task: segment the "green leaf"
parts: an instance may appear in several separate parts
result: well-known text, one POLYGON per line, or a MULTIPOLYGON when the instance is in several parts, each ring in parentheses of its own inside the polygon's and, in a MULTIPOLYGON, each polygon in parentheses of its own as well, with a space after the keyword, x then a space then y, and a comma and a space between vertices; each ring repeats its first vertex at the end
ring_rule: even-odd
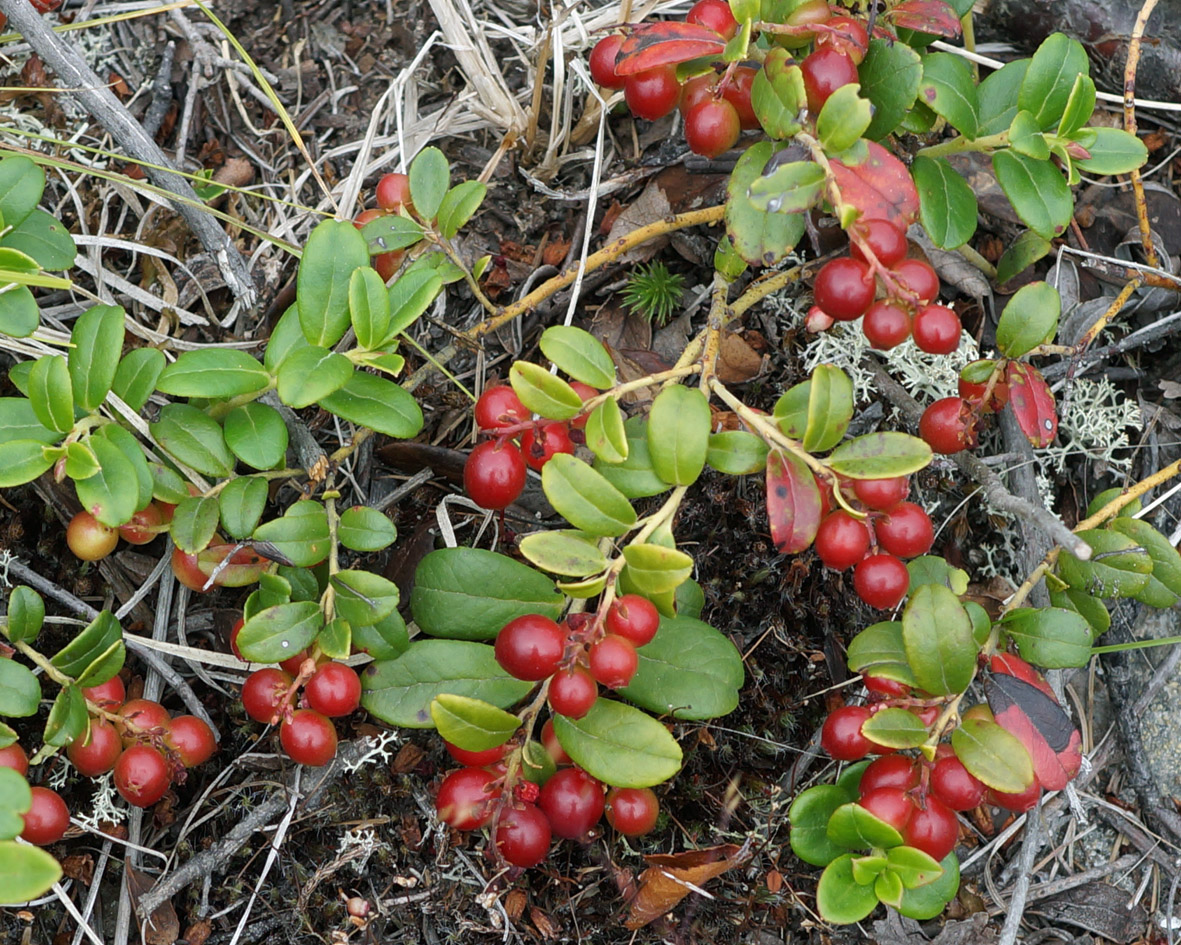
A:
POLYGON ((1094 551, 1090 561, 1082 561, 1069 552, 1063 551, 1058 558, 1058 574, 1070 586, 1100 598, 1133 597, 1147 586, 1153 567, 1152 558, 1138 542, 1119 532, 1105 529, 1092 529, 1077 533, 1094 551))
POLYGON ((401 274, 388 290, 388 295, 391 313, 390 321, 382 345, 388 345, 394 337, 408 329, 431 305, 442 290, 443 280, 437 271, 411 268, 401 274))
POLYGON ((1021 357, 1037 346, 1051 341, 1056 333, 1061 307, 1059 292, 1048 283, 1039 281, 1023 286, 1008 302, 997 324, 997 349, 1006 357, 1015 359, 1021 357))
POLYGON ((470 219, 485 199, 487 188, 483 182, 472 180, 463 182, 448 190, 439 207, 437 223, 440 234, 446 239, 453 239, 458 232, 470 219))
POLYGON ((1110 521, 1107 527, 1131 539, 1146 550, 1152 562, 1152 576, 1174 594, 1181 595, 1181 556, 1168 538, 1162 534, 1146 521, 1141 519, 1134 519, 1121 514, 1110 521))
POLYGON ((594 467, 607 480, 629 499, 647 497, 659 494, 669 489, 671 485, 659 477, 653 469, 647 441, 647 421, 640 416, 625 421, 624 425, 627 441, 627 457, 622 462, 616 463, 605 461, 600 457, 596 459, 594 467))
POLYGON ((65 445, 65 472, 68 477, 75 480, 82 480, 97 474, 100 468, 98 461, 90 447, 83 442, 70 442, 65 445))
POLYGON ((969 583, 969 575, 961 569, 953 567, 939 556, 925 555, 908 561, 907 566, 910 577, 909 592, 913 592, 918 587, 925 584, 937 584, 949 588, 957 597, 966 593, 969 583))
POLYGON ((971 64, 961 57, 947 53, 931 53, 922 58, 923 74, 919 88, 919 98, 966 137, 971 139, 977 137, 980 111, 975 82, 971 64))
POLYGON ((830 469, 841 475, 853 479, 872 479, 904 476, 922 469, 930 463, 932 456, 929 446, 919 438, 895 431, 888 431, 864 435, 843 444, 831 453, 829 460, 830 469))
POLYGON ((862 727, 862 733, 874 742, 891 748, 915 748, 924 743, 928 736, 926 726, 912 713, 905 708, 892 707, 883 709, 872 716, 862 727))
POLYGON ((432 551, 423 558, 416 571, 409 603, 414 620, 425 634, 465 640, 493 639, 506 623, 520 616, 537 613, 556 620, 560 617, 564 601, 547 576, 505 556, 481 549, 459 547, 432 551))
POLYGON ((520 720, 515 716, 494 705, 479 699, 448 693, 442 693, 433 699, 430 705, 430 714, 436 728, 442 738, 463 750, 477 752, 497 747, 508 741, 520 726, 520 720))
POLYGON ((355 551, 366 552, 375 552, 384 549, 396 539, 396 529, 392 521, 384 514, 374 509, 361 506, 354 506, 341 513, 338 529, 338 537, 341 544, 345 547, 355 551))
POLYGON ((833 812, 828 824, 827 831, 828 836, 833 842, 850 849, 862 849, 878 847, 890 848, 902 844, 902 837, 896 829, 878 818, 858 803, 846 803, 833 812))
POLYGON ((409 637, 405 622, 398 613, 394 612, 386 618, 374 625, 353 627, 351 646, 358 652, 367 653, 376 660, 389 660, 401 655, 409 646, 409 637))
POLYGON ((1105 175, 1124 174, 1140 167, 1147 161, 1148 152, 1146 147, 1140 139, 1122 129, 1099 127, 1094 129, 1096 140, 1086 148, 1091 157, 1075 161, 1079 169, 1093 175, 1105 175))
MULTIPOLYGON (((749 195, 751 186, 762 174, 773 153, 773 143, 760 142, 748 148, 738 160, 727 186, 728 197, 725 214, 727 232, 735 250, 748 264, 760 266, 771 266, 784 259, 804 233, 804 214, 767 213, 753 204, 749 195)), ((759 88, 760 78, 756 76, 754 88, 759 88)))
POLYGON ((83 735, 87 728, 89 718, 84 698, 79 687, 73 683, 62 688, 55 699, 45 725, 44 742, 46 746, 63 747, 83 735))
POLYGON ((112 384, 113 392, 127 403, 132 410, 137 412, 142 409, 155 389, 157 381, 167 362, 160 349, 145 347, 131 350, 119 361, 112 384))
POLYGON ((656 397, 649 412, 648 433, 649 454, 656 474, 663 480, 680 485, 689 485, 696 481, 704 468, 710 435, 711 415, 706 396, 698 389, 675 384, 662 390, 656 397))
POLYGON ((678 550, 653 543, 633 543, 624 548, 623 553, 633 585, 646 595, 656 595, 673 590, 692 574, 693 562, 692 557, 678 550))
POLYGON ((1050 604, 1080 614, 1091 629, 1091 641, 1093 642, 1107 632, 1111 627, 1111 615, 1101 600, 1072 586, 1059 591, 1050 591, 1050 604))
POLYGON ((27 337, 33 334, 40 322, 40 312, 35 299, 27 286, 17 286, 0 296, 0 333, 20 338, 27 337))
POLYGON ((76 246, 67 228, 48 212, 37 209, 0 240, 0 246, 19 251, 35 259, 41 268, 48 271, 64 270, 72 266, 76 253, 76 246))
POLYGON ((352 271, 369 264, 369 251, 365 236, 349 221, 327 220, 317 224, 308 238, 297 274, 297 303, 301 330, 309 344, 331 347, 343 336, 350 324, 349 301, 349 287, 352 271))
POLYGON ((1030 59, 1019 59, 1011 62, 986 77, 979 85, 977 91, 980 118, 978 132, 980 136, 995 134, 1008 129, 1018 110, 1018 95, 1030 63, 1030 59))
POLYGON ((434 727, 430 709, 433 700, 441 694, 449 693, 481 700, 502 708, 513 705, 525 696, 534 684, 512 678, 496 663, 493 647, 485 644, 455 640, 424 640, 411 643, 404 653, 395 659, 376 661, 362 672, 362 705, 370 713, 390 725, 418 729, 434 727))
POLYGON ((543 745, 536 740, 528 739, 522 748, 521 765, 521 773, 526 780, 539 785, 543 785, 556 772, 557 768, 555 761, 543 745))
POLYGON ((852 924, 860 921, 869 915, 877 906, 879 901, 873 887, 858 884, 853 877, 852 865, 853 855, 846 853, 831 862, 825 869, 817 886, 817 909, 824 920, 834 924, 852 924))
POLYGON ((95 411, 103 402, 114 381, 123 343, 125 311, 121 306, 95 305, 78 317, 71 333, 71 342, 74 346, 70 353, 69 370, 75 403, 84 410, 95 411))
POLYGON ((802 791, 792 803, 788 813, 790 825, 790 844, 794 853, 803 861, 816 866, 826 866, 834 860, 847 852, 847 848, 834 843, 827 835, 827 825, 834 811, 851 800, 849 793, 836 785, 820 784, 802 791))
POLYGON ((524 557, 538 567, 553 574, 580 577, 600 573, 607 567, 607 559, 597 546, 595 540, 584 535, 580 532, 567 530, 537 532, 523 537, 519 544, 519 550, 524 557))
POLYGON ((822 364, 817 366, 808 382, 808 396, 807 423, 803 437, 803 447, 810 452, 821 452, 833 448, 845 434, 853 411, 853 391, 851 379, 841 370, 832 364, 822 364))
POLYGON ((16 731, 2 722, 0 722, 0 749, 15 743, 18 739, 18 735, 16 731))
POLYGON ((325 624, 316 639, 316 644, 327 657, 334 659, 346 659, 352 654, 352 627, 348 620, 337 617, 325 624))
POLYGON ((1000 621, 1008 635, 1016 644, 1023 659, 1045 668, 1060 668, 1084 666, 1090 661, 1092 637, 1090 626, 1081 615, 1071 610, 1058 608, 1022 608, 1007 612, 1000 621))
POLYGON ((588 417, 585 427, 586 444, 599 460, 609 463, 620 463, 626 460, 629 454, 629 443, 622 413, 615 398, 609 398, 593 410, 588 417))
MULTIPOLYGON (((1123 495, 1125 490, 1115 487, 1102 491, 1091 500, 1087 507, 1085 517, 1089 518, 1103 510, 1107 505, 1123 495)), ((1140 498, 1135 498, 1130 502, 1124 503, 1116 513, 1117 518, 1134 516, 1142 510, 1142 504, 1140 498)))
POLYGON ((197 496, 184 499, 176 507, 172 520, 170 533, 174 543, 185 553, 194 554, 205 548, 210 542, 215 534, 219 518, 219 501, 211 497, 197 496))
POLYGON ((1020 234, 1004 253, 997 265, 997 284, 1002 285, 1010 280, 1050 252, 1053 245, 1032 230, 1026 230, 1020 234))
POLYGON ((860 86, 856 83, 850 83, 834 91, 825 102, 817 118, 817 135, 823 148, 834 155, 846 150, 861 138, 871 123, 872 107, 869 99, 859 96, 860 86))
POLYGON ((901 902, 897 907, 898 911, 906 917, 920 921, 925 921, 937 917, 955 897, 959 887, 959 866, 957 856, 952 851, 939 864, 942 871, 939 877, 932 882, 918 887, 905 889, 901 902))
POLYGON ((113 424, 107 424, 98 428, 91 440, 92 445, 95 439, 103 439, 117 447, 132 467, 132 475, 137 485, 136 502, 135 507, 136 511, 145 508, 152 499, 153 483, 151 469, 144 454, 143 449, 134 435, 123 427, 113 424))
POLYGON ((78 686, 84 688, 102 684, 115 676, 123 667, 126 655, 126 648, 124 642, 120 639, 110 644, 105 650, 95 654, 93 659, 77 677, 76 681, 78 686))
POLYGON ((901 623, 896 621, 875 623, 859 633, 850 641, 847 651, 847 661, 851 672, 890 679, 911 687, 918 686, 907 658, 901 623))
POLYGON ((373 268, 366 266, 355 269, 350 277, 348 293, 350 317, 358 343, 362 348, 372 349, 378 347, 386 337, 390 322, 390 311, 389 294, 384 282, 373 268))
POLYGON ((710 434, 706 461, 707 465, 728 475, 742 475, 758 473, 765 469, 767 460, 768 448, 763 440, 754 434, 740 430, 734 430, 710 434))
POLYGON ((450 183, 450 168, 447 159, 437 147, 430 146, 420 151, 411 162, 409 170, 409 184, 412 203, 417 214, 424 220, 434 220, 439 212, 450 183))
POLYGON ((806 104, 806 95, 801 71, 786 50, 773 47, 768 53, 761 69, 754 78, 751 91, 752 107, 764 130, 772 139, 788 139, 800 131, 799 114, 806 104))
POLYGON ((270 379, 262 364, 242 350, 224 348, 208 348, 183 352, 175 362, 165 368, 158 379, 157 386, 162 392, 176 396, 225 399, 266 390, 270 383, 270 379))
POLYGON ((991 788, 1006 793, 1019 793, 1027 789, 1034 781, 1034 771, 1029 754, 1020 740, 997 724, 989 720, 969 718, 961 721, 961 725, 952 732, 952 745, 958 758, 971 774, 991 788))
POLYGON ((283 462, 289 441, 289 435, 281 414, 270 405, 254 402, 233 408, 224 418, 224 439, 227 446, 242 462, 253 468, 263 470, 274 468, 283 462))
MULTIPOLYGON (((21 815, 28 812, 32 805, 32 796, 30 786, 23 776, 14 769, 6 767, 0 770, 0 839, 8 840, 19 836, 24 829, 24 821, 21 815)), ((0 896, 0 903, 7 903, 10 901, 0 896)), ((0 845, 0 850, 4 849, 4 845, 0 845)))
POLYGON ((978 207, 974 191, 945 158, 933 159, 917 156, 912 164, 911 171, 919 194, 921 221, 935 245, 944 249, 953 249, 965 243, 976 231, 978 207))
POLYGON ((309 345, 292 352, 283 362, 278 371, 278 395, 282 402, 296 409, 300 409, 312 405, 342 388, 353 376, 353 364, 347 357, 316 345, 309 345))
POLYGON ((605 389, 615 386, 615 365, 602 343, 587 331, 577 327, 560 325, 548 328, 543 332, 539 342, 542 352, 561 370, 575 379, 598 389, 605 389))
POLYGON ((0 844, 0 903, 15 905, 42 897, 62 876, 62 869, 54 857, 44 849, 26 844, 19 844, 14 840, 2 840, 0 844))
POLYGON ((372 255, 403 249, 420 242, 425 234, 424 228, 416 221, 395 212, 381 216, 371 221, 362 228, 360 232, 367 245, 368 253, 372 255))
POLYGON ((216 499, 222 526, 229 537, 236 539, 247 539, 252 535, 260 520, 267 501, 268 490, 266 481, 257 477, 248 476, 236 478, 227 483, 216 499))
POLYGON ((1048 160, 1050 153, 1050 148, 1035 119, 1028 111, 1017 111, 1009 130, 1009 144, 1013 150, 1036 160, 1048 160))
POLYGON ((81 631, 51 658, 51 664, 66 675, 76 679, 99 658, 122 640, 122 629, 117 619, 108 611, 102 611, 81 631))
POLYGON ((45 172, 28 157, 16 155, 0 159, 0 219, 6 227, 15 227, 32 214, 41 200, 45 184, 45 172))
POLYGON ((319 502, 305 500, 294 503, 281 518, 264 523, 254 530, 253 540, 270 543, 276 552, 290 564, 299 567, 313 567, 327 557, 330 549, 329 529, 325 509, 319 502))
POLYGON ((877 875, 873 884, 874 895, 883 903, 896 908, 901 902, 903 891, 901 880, 892 870, 887 869, 877 875))
POLYGON ((1032 58, 1020 86, 1017 103, 1018 108, 1031 112, 1040 128, 1047 130, 1057 125, 1063 114, 1074 87, 1077 75, 1088 73, 1089 63, 1085 50, 1079 42, 1061 33, 1053 33, 1043 41, 1032 58))
POLYGON ((22 397, 0 397, 0 444, 16 440, 32 440, 48 445, 56 443, 63 438, 61 434, 48 429, 38 421, 29 400, 22 397))
POLYGON ((559 420, 570 420, 581 411, 582 401, 577 392, 565 381, 551 374, 541 366, 530 362, 518 361, 512 365, 509 376, 512 387, 526 408, 548 419, 559 420))
POLYGON ((682 752, 674 738, 661 723, 642 711, 631 706, 600 697, 583 718, 576 720, 560 715, 554 716, 554 729, 560 743, 576 764, 592 776, 608 785, 633 788, 648 787, 659 784, 675 775, 682 763, 682 752))
POLYGON ((942 876, 943 870, 938 861, 926 853, 914 847, 903 845, 886 851, 886 858, 891 872, 895 874, 906 889, 914 889, 930 884, 942 876))
POLYGON ((956 596, 947 588, 940 585, 921 585, 910 597, 903 613, 902 634, 908 662, 919 687, 936 695, 944 695, 961 692, 967 687, 974 674, 976 649, 972 636, 971 621, 956 596))
POLYGON ((33 440, 16 439, 0 443, 0 489, 15 486, 34 480, 53 465, 54 461, 53 453, 47 456, 44 444, 33 440))
POLYGON ((299 320, 298 308, 293 304, 284 313, 276 324, 265 347, 263 365, 269 373, 276 374, 283 361, 294 351, 309 344, 302 331, 299 320))
POLYGON ((852 863, 854 880, 860 885, 865 886, 873 885, 878 876, 888 867, 888 861, 884 855, 871 854, 869 855, 854 857, 852 863))
POLYGON ((871 102, 874 108, 873 118, 863 136, 878 141, 895 130, 914 102, 918 94, 923 71, 921 58, 912 48, 902 43, 892 43, 876 38, 870 41, 868 53, 859 67, 861 94, 871 102))
POLYGON ((355 626, 375 624, 397 610, 400 597, 397 586, 391 581, 380 575, 365 570, 342 570, 330 578, 330 586, 336 590, 336 610, 341 616, 355 626))
POLYGON ((13 642, 32 642, 37 636, 43 624, 45 613, 44 600, 35 590, 23 585, 15 586, 9 595, 7 621, 3 628, 5 636, 13 642))
POLYGON ((268 607, 247 619, 237 637, 238 647, 244 658, 252 662, 273 663, 282 661, 303 651, 314 641, 324 625, 323 615, 317 602, 294 602, 268 607))
POLYGON ((1009 151, 997 151, 992 158, 993 168, 999 183, 1020 218, 1039 235, 1048 240, 1063 235, 1073 212, 1073 202, 1069 188, 1060 171, 1048 162, 1040 161, 1009 151))
POLYGON ((627 498, 606 479, 583 461, 568 454, 557 454, 542 468, 542 481, 544 492, 554 509, 576 528, 592 535, 613 537, 623 535, 635 525, 636 513, 627 498))
POLYGON ((219 478, 228 478, 236 460, 227 445, 220 425, 200 410, 188 404, 168 404, 161 409, 159 420, 150 426, 152 436, 169 456, 202 474, 219 478))
POLYGON ((744 680, 744 669, 740 654, 732 642, 711 626, 691 617, 683 616, 661 620, 660 628, 654 639, 637 650, 639 666, 630 684, 619 692, 628 700, 654 713, 689 720, 715 718, 728 714, 737 706, 740 689, 744 680))
POLYGON ((104 525, 116 527, 129 521, 133 514, 141 507, 136 469, 120 448, 105 437, 93 436, 87 442, 100 464, 99 472, 89 477, 75 482, 75 490, 82 506, 104 525))
POLYGON ((37 677, 23 665, 9 659, 0 659, 0 715, 12 718, 21 718, 31 716, 37 712, 41 696, 41 688, 37 677))
POLYGON ((342 388, 319 401, 322 408, 353 423, 396 438, 411 438, 421 431, 423 423, 422 411, 414 397, 402 387, 388 380, 360 372, 355 372, 342 388))
POLYGON ((70 431, 74 423, 74 408, 71 378, 65 358, 59 355, 45 355, 33 362, 29 375, 29 397, 34 413, 41 424, 50 429, 62 433, 70 431))
POLYGON ((1094 82, 1087 74, 1079 73, 1076 77, 1056 131, 1059 137, 1071 137, 1087 124, 1094 110, 1096 99, 1096 87, 1094 82))
POLYGON ((767 213, 788 214, 806 211, 817 205, 822 198, 826 175, 819 165, 811 161, 797 161, 779 165, 768 175, 757 177, 750 185, 748 198, 753 207, 767 213))

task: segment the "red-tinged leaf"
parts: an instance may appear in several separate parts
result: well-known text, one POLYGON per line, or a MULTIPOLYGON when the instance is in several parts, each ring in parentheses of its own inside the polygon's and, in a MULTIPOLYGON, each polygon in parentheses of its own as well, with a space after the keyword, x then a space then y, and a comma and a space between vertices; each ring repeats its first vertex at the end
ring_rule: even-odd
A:
POLYGON ((1058 427, 1058 417, 1052 392, 1039 371, 1033 366, 1023 362, 1011 362, 1008 367, 1007 376, 1011 405, 1020 427, 1035 448, 1047 447, 1055 438, 1058 427))
POLYGON ((814 477, 804 462, 793 455, 773 451, 767 455, 766 475, 767 507, 772 540, 780 552, 786 554, 800 553, 811 545, 817 533, 821 517, 821 496, 814 477))
POLYGON ((1002 672, 991 674, 985 681, 986 696, 997 724, 1019 739, 1029 752, 1038 782, 1047 790, 1061 790, 1078 772, 1081 765, 1081 735, 1057 701, 1038 687, 1017 676, 1002 672))
POLYGON ((889 220, 904 228, 918 219, 920 204, 916 187, 906 166, 877 142, 868 142, 868 157, 857 165, 847 165, 836 159, 830 163, 843 200, 860 211, 863 217, 889 220))
POLYGON ((674 21, 664 21, 637 26, 622 44, 616 57, 616 74, 622 76, 632 75, 662 66, 678 64, 695 58, 720 55, 725 47, 725 42, 719 34, 701 25, 674 21))
POLYGON ((957 38, 961 32, 961 23, 954 10, 943 0, 905 0, 885 15, 890 18, 896 27, 949 38, 957 38))
POLYGON ((993 673, 1014 676, 1036 687, 1052 698, 1056 698, 1051 687, 1042 674, 1026 661, 1015 654, 999 653, 992 656, 989 667, 993 673))

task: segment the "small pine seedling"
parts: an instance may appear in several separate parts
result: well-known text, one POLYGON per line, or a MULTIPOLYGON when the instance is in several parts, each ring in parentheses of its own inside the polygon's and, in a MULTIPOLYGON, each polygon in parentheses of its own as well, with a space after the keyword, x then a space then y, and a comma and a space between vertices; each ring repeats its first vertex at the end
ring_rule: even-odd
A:
POLYGON ((684 284, 684 276, 672 274, 663 262, 654 262, 646 266, 639 266, 629 280, 623 292, 623 301, 629 309, 656 323, 658 327, 665 325, 681 302, 684 284))

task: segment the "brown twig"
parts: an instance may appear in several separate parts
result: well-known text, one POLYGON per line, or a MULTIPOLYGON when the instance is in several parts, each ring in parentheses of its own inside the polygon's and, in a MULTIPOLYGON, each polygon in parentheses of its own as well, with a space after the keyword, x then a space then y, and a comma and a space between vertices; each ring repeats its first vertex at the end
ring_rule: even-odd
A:
MULTIPOLYGON (((1142 38, 1149 19, 1159 0, 1144 0, 1134 25, 1129 43, 1124 75, 1124 108, 1125 130, 1129 133, 1135 135, 1137 128, 1135 113, 1135 79, 1140 56, 1142 38)), ((1142 245, 1149 265, 1159 267, 1158 257, 1152 236, 1143 186, 1138 169, 1133 169, 1130 175, 1142 245)))

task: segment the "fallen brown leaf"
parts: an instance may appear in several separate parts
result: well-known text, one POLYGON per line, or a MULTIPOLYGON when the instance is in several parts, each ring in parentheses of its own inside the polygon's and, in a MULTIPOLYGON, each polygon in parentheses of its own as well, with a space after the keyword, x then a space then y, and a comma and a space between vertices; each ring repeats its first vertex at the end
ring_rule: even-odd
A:
POLYGON ((631 904, 625 926, 633 930, 641 928, 668 912, 691 892, 701 893, 705 883, 745 861, 749 856, 749 849, 731 843, 715 847, 672 854, 653 855, 645 857, 648 867, 641 876, 639 891, 631 904))
MULTIPOLYGON (((143 940, 146 945, 173 945, 180 936, 179 920, 171 901, 167 900, 155 909, 143 924, 143 940)), ((137 870, 129 865, 125 865, 125 873, 128 892, 133 904, 137 904, 140 897, 152 888, 155 882, 151 875, 137 870)))

